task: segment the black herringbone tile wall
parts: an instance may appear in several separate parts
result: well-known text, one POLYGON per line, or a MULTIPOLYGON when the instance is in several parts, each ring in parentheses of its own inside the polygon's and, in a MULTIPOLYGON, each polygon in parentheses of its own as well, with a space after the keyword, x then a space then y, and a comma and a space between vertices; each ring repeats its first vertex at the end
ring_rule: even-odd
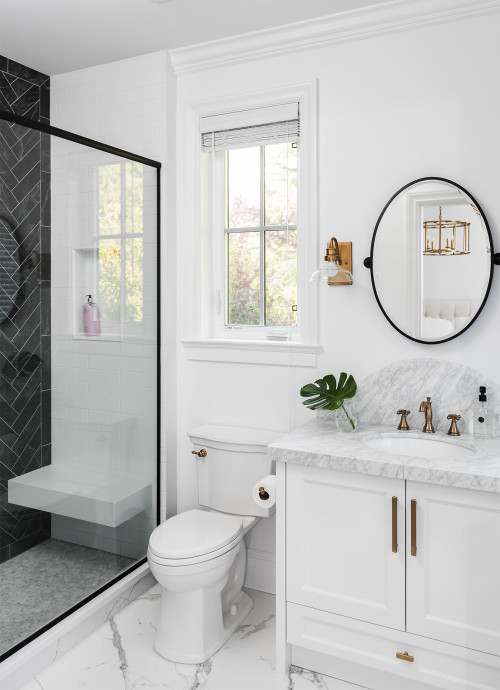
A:
MULTIPOLYGON (((0 562, 19 554, 50 536, 50 514, 8 503, 7 480, 50 463, 50 199, 50 137, 34 130, 0 120, 0 562)), ((0 109, 49 124, 49 77, 0 55, 0 109)))

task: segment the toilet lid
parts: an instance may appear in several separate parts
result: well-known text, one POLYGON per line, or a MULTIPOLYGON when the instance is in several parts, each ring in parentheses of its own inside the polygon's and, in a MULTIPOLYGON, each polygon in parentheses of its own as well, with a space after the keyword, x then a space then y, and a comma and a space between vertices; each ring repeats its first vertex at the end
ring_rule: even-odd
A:
POLYGON ((221 548, 235 539, 242 532, 242 517, 194 509, 179 514, 169 519, 154 530, 150 538, 149 545, 150 551, 158 557, 174 559, 189 558, 206 554, 221 548))

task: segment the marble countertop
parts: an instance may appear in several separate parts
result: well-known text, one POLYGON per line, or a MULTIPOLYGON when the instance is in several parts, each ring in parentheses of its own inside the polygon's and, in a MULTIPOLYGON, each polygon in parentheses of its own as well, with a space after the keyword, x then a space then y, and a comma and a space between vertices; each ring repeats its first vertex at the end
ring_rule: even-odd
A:
POLYGON ((409 438, 427 438, 421 431, 398 432, 396 427, 361 425, 352 434, 339 432, 333 421, 318 418, 281 437, 267 447, 272 460, 322 468, 430 483, 500 493, 500 438, 485 440, 475 438, 467 434, 456 437, 447 436, 446 432, 438 431, 430 438, 475 450, 475 454, 467 457, 446 459, 428 459, 374 449, 364 442, 381 434, 400 435, 409 438))

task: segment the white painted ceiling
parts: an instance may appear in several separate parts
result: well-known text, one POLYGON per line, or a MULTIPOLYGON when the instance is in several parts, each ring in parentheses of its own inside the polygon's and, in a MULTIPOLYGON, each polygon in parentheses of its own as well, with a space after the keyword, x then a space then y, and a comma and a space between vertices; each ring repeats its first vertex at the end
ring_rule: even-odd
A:
POLYGON ((175 48, 337 13, 377 4, 376 0, 169 0, 163 4, 156 4, 151 0, 0 0, 0 54, 47 74, 52 75, 164 49, 175 48))

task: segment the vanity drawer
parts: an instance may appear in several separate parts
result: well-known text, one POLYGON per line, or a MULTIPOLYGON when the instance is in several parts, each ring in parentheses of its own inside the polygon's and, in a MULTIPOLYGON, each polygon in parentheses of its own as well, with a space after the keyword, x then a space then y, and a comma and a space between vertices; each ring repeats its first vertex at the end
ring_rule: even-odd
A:
MULTIPOLYGON (((314 670, 341 678, 347 681, 360 683, 362 681, 373 690, 434 688, 442 690, 500 690, 500 657, 436 641, 407 633, 295 604, 287 603, 287 643, 318 654, 314 656, 314 670), (413 662, 396 658, 396 653, 406 653, 413 657, 413 662)), ((295 654, 292 647, 293 663, 307 666, 307 654, 295 654)))

